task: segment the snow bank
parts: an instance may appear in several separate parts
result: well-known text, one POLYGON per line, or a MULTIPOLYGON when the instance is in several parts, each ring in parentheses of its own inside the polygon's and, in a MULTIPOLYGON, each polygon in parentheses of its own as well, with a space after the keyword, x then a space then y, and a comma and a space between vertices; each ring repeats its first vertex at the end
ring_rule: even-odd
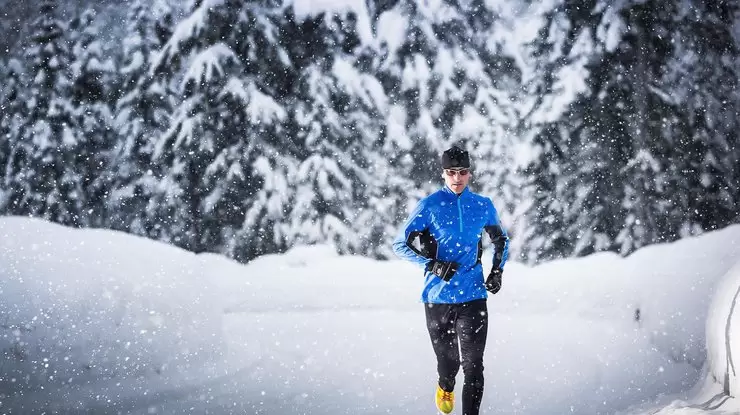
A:
MULTIPOLYGON (((698 309, 695 304, 703 302, 685 298, 686 303, 694 306, 687 306, 684 314, 689 314, 693 311, 699 312, 695 319, 698 324, 693 324, 683 330, 690 333, 700 324, 705 324, 706 340, 706 348, 702 348, 702 357, 706 356, 700 378, 693 387, 683 393, 661 396, 657 401, 631 407, 627 411, 616 413, 622 415, 650 414, 655 415, 734 415, 740 413, 740 402, 737 398, 739 389, 737 380, 738 353, 740 353, 740 333, 737 308, 740 291, 740 261, 738 261, 714 283, 712 291, 706 298, 710 303, 706 319, 702 309, 698 309)), ((675 332, 675 326, 666 338, 671 338, 675 344, 689 344, 696 341, 695 336, 675 332)), ((716 270, 717 266, 724 267, 734 262, 732 258, 718 261, 713 260, 702 254, 704 261, 695 261, 700 264, 705 264, 711 270, 716 270)), ((726 247, 737 251, 739 239, 726 239, 726 247)), ((721 232, 709 234, 709 238, 716 238, 721 232)), ((703 298, 703 292, 698 292, 695 297, 703 298)), ((704 241, 707 236, 702 236, 697 240, 704 241)), ((671 294, 669 289, 666 295, 671 294)))
POLYGON ((652 344, 672 359, 678 361, 686 361, 699 369, 706 361, 706 325, 716 288, 725 275, 740 259, 740 226, 734 225, 722 230, 684 239, 671 243, 649 246, 639 250, 628 257, 627 286, 636 292, 644 318, 644 324, 652 344))
POLYGON ((142 242, 142 238, 105 230, 76 230, 29 218, 7 217, 0 219, 0 376, 0 390, 13 391, 117 377, 134 377, 195 365, 215 358, 220 354, 222 309, 215 307, 214 291, 195 255, 161 243, 142 242))
POLYGON ((554 261, 517 273, 516 282, 507 269, 508 278, 504 282, 515 291, 496 301, 515 302, 500 306, 510 311, 521 309, 542 314, 557 313, 566 316, 584 316, 610 323, 631 321, 648 343, 674 362, 684 362, 698 369, 702 366, 706 358, 706 324, 712 298, 717 286, 731 267, 740 259, 740 226, 734 225, 722 230, 670 243, 647 246, 624 258, 612 253, 600 253, 581 258, 554 261))
POLYGON ((724 277, 718 285, 715 293, 707 322, 707 348, 709 368, 709 372, 715 381, 721 385, 724 393, 733 396, 740 396, 740 383, 738 383, 738 372, 740 368, 740 306, 739 302, 740 292, 740 261, 724 277))

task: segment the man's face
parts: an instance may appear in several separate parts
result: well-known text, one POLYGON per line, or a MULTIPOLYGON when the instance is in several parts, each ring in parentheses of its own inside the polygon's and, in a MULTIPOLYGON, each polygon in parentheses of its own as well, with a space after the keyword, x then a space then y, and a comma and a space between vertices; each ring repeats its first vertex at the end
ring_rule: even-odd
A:
POLYGON ((446 185, 454 192, 458 194, 462 193, 462 192, 468 184, 471 176, 471 173, 469 169, 461 169, 444 169, 442 173, 446 185))

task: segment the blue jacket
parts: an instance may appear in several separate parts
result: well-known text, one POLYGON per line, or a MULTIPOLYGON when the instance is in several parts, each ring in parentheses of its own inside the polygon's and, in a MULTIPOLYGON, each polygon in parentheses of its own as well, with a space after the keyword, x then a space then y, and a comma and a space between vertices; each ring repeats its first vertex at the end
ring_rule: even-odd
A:
POLYGON ((425 281, 421 301, 425 303, 460 303, 487 298, 481 261, 482 251, 482 235, 485 230, 494 244, 493 269, 503 269, 508 257, 508 247, 509 239, 506 232, 501 226, 497 211, 490 199, 474 193, 467 188, 459 195, 445 187, 421 200, 410 215, 393 244, 394 251, 399 257, 413 262, 425 267, 433 259, 458 262, 459 268, 450 281, 446 282, 431 272, 425 270, 425 281), (419 237, 419 248, 413 246, 413 240, 419 237))

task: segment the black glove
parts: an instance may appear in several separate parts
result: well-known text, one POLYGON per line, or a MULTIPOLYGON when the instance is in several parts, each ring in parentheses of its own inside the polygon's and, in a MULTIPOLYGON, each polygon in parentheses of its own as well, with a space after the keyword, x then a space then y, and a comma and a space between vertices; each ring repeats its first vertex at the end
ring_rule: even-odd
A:
POLYGON ((448 262, 437 260, 432 260, 428 263, 425 270, 430 271, 445 281, 449 281, 453 276, 457 270, 459 265, 455 262, 448 262))
POLYGON ((485 282, 485 286, 488 291, 492 294, 496 294, 501 288, 502 284, 502 276, 503 270, 499 269, 492 269, 488 277, 485 282))

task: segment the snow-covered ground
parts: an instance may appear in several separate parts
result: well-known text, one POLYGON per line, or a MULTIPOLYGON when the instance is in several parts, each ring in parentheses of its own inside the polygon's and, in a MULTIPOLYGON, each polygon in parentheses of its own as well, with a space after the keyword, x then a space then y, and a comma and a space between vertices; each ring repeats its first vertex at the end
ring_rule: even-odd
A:
MULTIPOLYGON (((0 217, 0 414, 52 413, 215 414, 434 414, 435 361, 425 328, 423 307, 418 301, 422 283, 421 269, 407 263, 334 255, 328 247, 301 247, 282 255, 265 256, 245 266, 215 255, 198 255, 130 235, 102 230, 76 230, 29 218, 0 217)), ((740 351, 740 332, 734 319, 740 280, 740 225, 675 243, 646 247, 625 259, 608 253, 572 260, 556 261, 532 268, 509 262, 502 291, 489 299, 490 321, 483 414, 723 414, 740 412, 740 405, 722 392, 738 393, 733 353, 740 351)))

